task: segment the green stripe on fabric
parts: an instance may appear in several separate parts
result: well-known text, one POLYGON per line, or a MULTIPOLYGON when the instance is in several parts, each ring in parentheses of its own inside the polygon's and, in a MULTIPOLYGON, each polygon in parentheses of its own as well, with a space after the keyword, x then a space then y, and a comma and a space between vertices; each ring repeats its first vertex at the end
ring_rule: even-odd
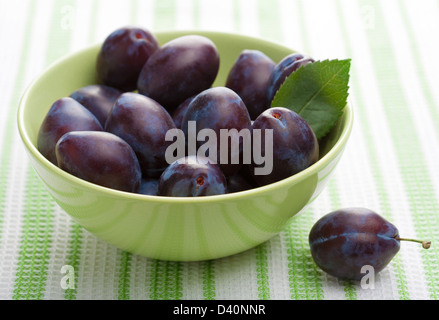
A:
MULTIPOLYGON (((398 77, 398 68, 395 62, 395 56, 381 8, 375 1, 360 0, 360 4, 374 7, 375 27, 367 30, 367 34, 374 65, 376 76, 377 85, 384 107, 384 115, 387 119, 397 155, 399 168, 406 192, 409 197, 409 204, 414 226, 418 238, 430 240, 434 243, 439 241, 437 234, 439 228, 438 213, 439 205, 434 193, 431 179, 425 161, 420 141, 410 128, 415 128, 415 124, 410 116, 409 107, 402 86, 398 77)), ((439 262, 438 250, 422 250, 421 254, 424 272, 431 299, 439 299, 439 275, 436 270, 439 262)))
MULTIPOLYGON (((81 255, 81 250, 83 242, 83 228, 75 221, 71 219, 71 226, 70 231, 69 250, 68 255, 66 260, 66 264, 72 266, 75 271, 75 279, 77 280, 79 277, 79 270, 81 255)), ((96 40, 93 38, 96 34, 96 24, 98 8, 97 7, 97 1, 93 0, 91 7, 90 19, 89 23, 88 34, 89 35, 88 44, 91 44, 96 40)), ((64 298, 67 300, 73 300, 77 299, 77 295, 78 291, 76 286, 74 289, 66 289, 65 291, 64 298)), ((79 281, 75 281, 76 284, 80 283, 79 281)), ((82 20, 81 23, 85 23, 82 20)))
POLYGON ((406 34, 409 40, 410 44, 410 48, 413 52, 414 59, 410 61, 415 64, 417 74, 421 84, 421 88, 424 96, 428 105, 430 114, 432 118, 432 122, 436 124, 435 129, 436 129, 436 133, 439 137, 439 109, 435 103, 431 89, 428 82, 425 70, 425 64, 424 64, 420 54, 419 47, 416 41, 416 36, 412 27, 409 21, 407 10, 406 6, 404 5, 403 1, 397 1, 398 8, 404 24, 405 30, 404 34, 406 34))
MULTIPOLYGON (((118 300, 130 300, 130 274, 131 270, 132 254, 129 252, 121 251, 120 256, 119 270, 118 287, 118 300)), ((131 0, 130 19, 130 24, 136 24, 138 19, 138 0, 131 0)))
MULTIPOLYGON (((29 166, 27 172, 27 181, 24 200, 26 205, 26 210, 23 218, 22 235, 17 265, 16 278, 14 285, 14 290, 13 299, 43 299, 48 271, 52 238, 55 202, 48 193, 32 168, 29 166)), ((58 1, 54 3, 54 7, 50 24, 50 32, 48 42, 50 49, 46 53, 46 65, 48 65, 68 52, 71 36, 71 29, 68 24, 69 14, 74 6, 74 1, 58 1)))
MULTIPOLYGON (((331 207, 335 210, 341 208, 341 202, 337 185, 336 186, 336 181, 335 179, 331 179, 328 183, 328 187, 329 195, 330 195, 331 207)), ((348 281, 343 281, 344 290, 346 299, 349 300, 355 300, 357 299, 357 295, 356 288, 352 282, 348 281)))
POLYGON ((28 180, 24 198, 25 204, 25 215, 23 218, 23 235, 21 240, 16 272, 16 276, 12 298, 18 300, 39 300, 44 298, 45 288, 48 273, 47 271, 48 267, 54 216, 53 215, 53 202, 50 196, 42 186, 40 181, 37 177, 32 168, 28 168, 28 180))
POLYGON ((201 21, 200 16, 201 6, 200 2, 203 0, 193 0, 192 6, 193 20, 193 25, 195 29, 199 29, 200 27, 201 21))
MULTIPOLYGON (((384 184, 383 170, 379 165, 376 147, 378 141, 374 141, 367 116, 367 105, 358 75, 359 73, 356 67, 357 64, 353 61, 351 73, 351 87, 353 92, 352 96, 354 100, 355 109, 358 114, 358 125, 361 126, 361 132, 363 133, 370 162, 374 180, 374 185, 376 188, 381 210, 380 214, 390 221, 392 220, 391 207, 387 191, 384 184)), ((399 297, 400 300, 410 300, 410 295, 407 284, 407 276, 400 258, 397 256, 393 259, 393 263, 396 279, 399 297)), ((353 57, 353 51, 351 45, 352 42, 347 33, 347 24, 345 20, 340 1, 335 1, 337 17, 335 20, 339 22, 339 28, 344 41, 344 50, 348 56, 353 57)))
POLYGON ((152 269, 150 282, 149 287, 149 295, 150 299, 155 300, 178 300, 182 299, 183 295, 182 288, 182 263, 178 262, 169 261, 153 260, 152 265, 153 265, 152 269))
MULTIPOLYGON (((78 273, 80 262, 81 250, 83 235, 83 230, 81 226, 75 222, 72 222, 71 231, 71 238, 69 242, 69 251, 67 259, 66 264, 73 267, 75 280, 77 280, 79 276, 79 271, 78 273)), ((67 288, 65 291, 64 298, 67 300, 75 300, 77 293, 77 289, 76 285, 74 289, 67 288)), ((78 281, 75 281, 77 285, 78 281)))
POLYGON ((34 9, 35 11, 36 0, 31 0, 29 8, 26 13, 26 24, 23 35, 22 46, 18 62, 20 61, 13 87, 11 103, 7 115, 7 119, 4 131, 1 136, 3 137, 3 146, 1 151, 0 168, 0 242, 2 238, 3 219, 5 207, 5 199, 8 187, 8 178, 10 171, 10 166, 14 131, 16 124, 15 118, 17 111, 18 102, 23 89, 24 75, 30 59, 30 48, 32 28, 35 20, 34 9))
POLYGON ((239 33, 242 31, 241 28, 241 15, 240 4, 240 0, 234 0, 232 3, 232 12, 233 18, 232 20, 234 24, 234 30, 239 33))
MULTIPOLYGON (((283 38, 282 29, 279 17, 280 13, 280 6, 278 0, 269 1, 259 0, 257 2, 257 23, 260 36, 271 40, 280 42, 283 38)), ((258 295, 259 299, 264 300, 270 299, 270 281, 268 263, 267 243, 263 243, 255 248, 256 271, 258 295)), ((245 12, 241 12, 242 8, 238 0, 234 2, 233 11, 234 17, 235 29, 241 28, 241 17, 247 13, 245 12)))
MULTIPOLYGON (((286 229, 286 236, 288 245, 287 249, 288 261, 289 282, 291 297, 293 299, 324 299, 324 294, 323 285, 320 271, 314 262, 311 255, 308 240, 309 232, 315 222, 313 218, 314 214, 312 206, 307 209, 294 219, 292 224, 286 229)), ((296 17, 301 20, 299 24, 302 28, 298 31, 302 34, 303 43, 302 46, 307 53, 312 55, 309 40, 309 36, 304 17, 304 9, 301 0, 296 0, 295 3, 297 11, 296 17)), ((334 177, 328 181, 327 188, 331 197, 332 205, 336 206, 339 196, 338 191, 334 182, 334 177)), ((348 299, 356 295, 351 294, 353 288, 348 283, 347 287, 350 294, 348 299)))
POLYGON ((288 226, 284 232, 287 242, 288 273, 289 277, 290 297, 294 300, 301 300, 305 299, 320 300, 324 299, 324 295, 323 286, 321 278, 321 273, 311 257, 308 239, 309 232, 314 222, 312 209, 309 206, 305 211, 296 216, 290 226, 288 226))
MULTIPOLYGON (((152 262, 152 271, 150 275, 149 292, 150 299, 157 300, 180 300, 183 296, 183 291, 182 272, 183 266, 181 262, 154 260, 152 262)), ((175 28, 176 18, 176 0, 154 0, 154 30, 171 30, 175 28)))
MULTIPOLYGON (((87 40, 89 44, 93 44, 97 39, 97 15, 99 8, 98 4, 98 0, 92 0, 91 11, 92 17, 90 22, 90 26, 88 34, 88 38, 87 40)), ((104 39, 101 40, 104 41, 104 39)))
POLYGON ((76 0, 61 0, 55 2, 54 5, 49 36, 48 45, 51 48, 47 51, 46 58, 46 65, 48 65, 67 54, 69 50, 70 41, 72 36, 72 31, 74 27, 75 20, 75 14, 76 0))
POLYGON ((202 262, 202 268, 203 294, 204 300, 215 300, 216 296, 215 279, 215 268, 214 261, 204 261, 206 262, 202 262))
POLYGON ((154 30, 167 30, 167 29, 171 30, 175 26, 176 18, 176 7, 177 5, 175 0, 154 0, 154 30))
POLYGON ((264 300, 269 300, 270 298, 269 273, 268 275, 268 256, 267 249, 268 241, 255 248, 256 256, 256 261, 257 283, 258 295, 259 299, 264 300))
POLYGON ((267 0, 257 0, 258 10, 258 14, 259 34, 263 37, 269 39, 273 41, 281 41, 283 37, 282 30, 279 17, 280 15, 280 10, 279 1, 277 0, 265 1, 267 0))
POLYGON ((129 300, 130 298, 130 283, 131 261, 132 257, 131 253, 122 250, 121 254, 120 265, 119 269, 118 292, 118 299, 121 300, 129 300))
POLYGON ((131 0, 131 3, 130 16, 129 20, 131 24, 136 24, 138 20, 138 0, 131 0))
POLYGON ((295 0, 296 7, 298 14, 295 16, 297 17, 299 22, 298 25, 301 27, 300 31, 302 35, 302 47, 306 50, 305 54, 311 54, 310 51, 311 47, 307 33, 305 32, 307 28, 306 27, 306 22, 303 5, 303 0, 295 0))

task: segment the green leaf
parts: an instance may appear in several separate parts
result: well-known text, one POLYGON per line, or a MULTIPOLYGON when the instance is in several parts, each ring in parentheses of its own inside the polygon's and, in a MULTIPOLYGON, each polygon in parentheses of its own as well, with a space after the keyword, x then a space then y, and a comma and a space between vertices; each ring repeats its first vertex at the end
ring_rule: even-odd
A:
POLYGON ((330 60, 318 61, 304 65, 288 76, 277 92, 272 102, 271 107, 284 107, 294 111, 304 118, 312 128, 318 139, 326 135, 342 114, 347 102, 350 64, 351 60, 348 59, 344 60, 330 60))

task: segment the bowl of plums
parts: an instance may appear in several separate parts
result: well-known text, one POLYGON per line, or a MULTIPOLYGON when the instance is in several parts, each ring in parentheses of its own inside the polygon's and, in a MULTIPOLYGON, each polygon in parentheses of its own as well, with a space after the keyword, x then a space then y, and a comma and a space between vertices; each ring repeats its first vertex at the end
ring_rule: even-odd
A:
POLYGON ((318 197, 340 160, 351 132, 353 120, 352 109, 348 102, 348 74, 350 60, 318 60, 277 43, 243 35, 218 32, 188 31, 155 32, 139 26, 124 26, 109 33, 102 42, 62 58, 49 67, 29 85, 20 102, 17 115, 18 128, 33 168, 57 204, 81 226, 104 241, 129 252, 156 259, 179 261, 199 261, 219 258, 243 252, 268 240, 286 228, 293 218, 318 197))

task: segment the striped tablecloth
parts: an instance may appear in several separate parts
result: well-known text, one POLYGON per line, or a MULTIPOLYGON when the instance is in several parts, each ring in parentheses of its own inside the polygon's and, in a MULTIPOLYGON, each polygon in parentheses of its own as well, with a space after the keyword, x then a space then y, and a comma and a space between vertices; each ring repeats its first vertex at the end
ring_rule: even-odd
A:
POLYGON ((435 0, 357 0, 220 0, 133 0, 129 1, 109 0, 0 0, 0 299, 218 299, 280 299, 387 299, 437 299, 439 295, 439 67, 439 1, 435 0), (310 55, 316 59, 351 58, 350 98, 354 109, 355 125, 348 146, 335 174, 321 196, 278 235, 254 249, 229 257, 212 261, 186 263, 157 261, 125 252, 99 240, 76 224, 55 204, 30 166, 16 128, 16 112, 19 98, 30 81, 56 59, 104 39, 114 29, 126 24, 138 24, 153 31, 168 30, 211 30, 237 33, 269 39, 310 55), (395 259, 375 278, 374 288, 363 288, 360 284, 341 281, 324 273, 313 263, 308 246, 308 234, 313 223, 321 216, 333 210, 350 206, 371 208, 396 224, 402 236, 432 240, 432 248, 424 251, 418 244, 404 243, 395 259), (62 288, 63 266, 71 266, 75 271, 75 289, 62 288))

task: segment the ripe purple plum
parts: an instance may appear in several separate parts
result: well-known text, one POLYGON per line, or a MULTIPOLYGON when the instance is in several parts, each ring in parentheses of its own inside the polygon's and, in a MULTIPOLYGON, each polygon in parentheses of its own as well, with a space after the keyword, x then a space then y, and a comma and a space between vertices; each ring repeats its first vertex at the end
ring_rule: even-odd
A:
POLYGON ((197 35, 189 35, 179 37, 170 41, 165 44, 150 57, 144 66, 139 76, 137 86, 138 92, 147 96, 157 101, 171 113, 180 104, 186 99, 210 87, 216 78, 219 68, 219 53, 214 43, 206 37, 197 35))
POLYGON ((224 194, 227 192, 227 183, 226 179, 218 165, 211 163, 208 158, 198 156, 188 156, 175 161, 164 171, 159 180, 158 190, 158 194, 162 196, 185 197, 189 197, 206 196, 224 194))
POLYGON ((325 215, 316 222, 309 233, 309 243, 313 259, 320 268, 329 274, 341 279, 354 280, 360 280, 365 274, 362 270, 363 266, 370 266, 374 268, 374 273, 378 273, 387 266, 400 249, 400 241, 404 240, 420 242, 426 250, 432 244, 428 241, 422 241, 400 238, 397 227, 372 210, 358 207, 340 209, 325 215))
POLYGON ((103 127, 95 116, 81 104, 75 100, 69 97, 64 97, 54 102, 45 117, 39 130, 37 145, 38 149, 42 154, 45 157, 54 164, 57 165, 55 150, 56 142, 66 133, 72 131, 103 131, 103 127))
MULTIPOLYGON (((216 163, 219 165, 226 176, 230 176, 238 172, 243 163, 242 158, 243 140, 237 135, 241 130, 247 129, 250 134, 251 126, 251 120, 247 109, 241 98, 231 89, 224 87, 214 87, 203 91, 195 97, 189 105, 182 122, 182 130, 185 134, 187 142, 190 138, 189 125, 189 121, 195 121, 196 127, 196 136, 202 129, 211 129, 215 133, 216 141, 216 159, 216 163), (221 129, 231 130, 236 128, 237 132, 228 137, 227 150, 221 147, 221 129), (238 150, 232 149, 232 136, 238 140, 238 150), (227 152, 227 161, 221 161, 221 158, 226 158, 225 152, 227 152), (233 163, 233 158, 238 158, 238 163, 233 163)), ((205 142, 201 141, 197 141, 197 150, 205 142)), ((191 149, 188 154, 191 155, 191 149)))
POLYGON ((182 124, 183 118, 188 108, 190 103, 194 98, 196 96, 193 96, 188 98, 177 107, 172 114, 172 117, 177 128, 180 129, 182 124))
POLYGON ((143 178, 139 189, 138 193, 146 195, 150 195, 157 196, 158 194, 158 179, 148 178, 143 178))
POLYGON ((65 171, 81 179, 106 187, 118 190, 136 193, 138 191, 141 181, 141 172, 137 157, 131 147, 123 140, 115 135, 107 132, 87 131, 75 131, 67 133, 60 138, 56 146, 56 154, 59 167, 65 171))
POLYGON ((234 175, 227 178, 227 189, 228 193, 240 192, 254 188, 254 187, 243 175, 238 172, 238 173, 234 175))
POLYGON ((298 53, 294 53, 287 56, 280 61, 275 67, 272 73, 269 81, 268 90, 268 97, 267 104, 270 105, 275 95, 287 77, 297 70, 298 68, 307 64, 315 62, 314 58, 298 53))
MULTIPOLYGON (((255 174, 255 170, 250 170, 254 175, 254 179, 260 186, 269 184, 289 177, 307 168, 318 160, 319 154, 319 146, 318 141, 312 129, 304 119, 294 111, 280 107, 265 110, 252 124, 253 146, 260 141, 261 154, 265 154, 267 150, 267 145, 271 145, 272 155, 272 171, 267 174, 255 174), (265 135, 261 134, 261 139, 255 138, 255 129, 260 129, 262 133, 266 130, 272 130, 272 141, 266 141, 265 135)), ((254 161, 251 165, 254 169, 262 166, 254 161)))
POLYGON ((113 31, 104 41, 98 54, 96 65, 97 72, 100 83, 106 85, 113 87, 125 92, 135 90, 137 86, 137 79, 142 68, 153 53, 159 48, 159 44, 155 36, 148 30, 134 26, 126 26, 113 31))
POLYGON ((117 99, 122 93, 120 90, 104 85, 95 84, 86 86, 76 90, 72 93, 71 93, 70 97, 82 104, 86 108, 95 115, 100 122, 103 127, 114 103, 117 99))
POLYGON ((269 81, 272 73, 276 65, 274 61, 262 52, 258 50, 243 50, 232 67, 228 75, 226 82, 226 86, 236 92, 242 99, 248 110, 252 120, 256 119, 261 113, 269 107, 267 94, 268 92, 269 81))
POLYGON ((144 177, 156 178, 159 177, 168 164, 165 158, 165 154, 167 147, 172 143, 164 139, 168 130, 175 128, 175 125, 169 113, 158 103, 152 99, 140 94, 132 92, 125 92, 116 101, 107 120, 105 127, 105 131, 110 132, 118 136, 127 142, 134 150, 138 158, 144 177))

